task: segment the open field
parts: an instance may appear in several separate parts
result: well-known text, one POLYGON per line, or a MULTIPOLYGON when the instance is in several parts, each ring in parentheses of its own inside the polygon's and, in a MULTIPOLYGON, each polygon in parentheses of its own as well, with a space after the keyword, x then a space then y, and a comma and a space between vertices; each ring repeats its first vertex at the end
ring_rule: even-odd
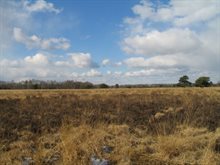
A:
POLYGON ((83 165, 92 164, 92 158, 105 159, 109 164, 130 165, 155 164, 189 164, 220 165, 220 88, 144 88, 142 89, 110 89, 76 90, 4 90, 0 91, 0 164, 4 165, 17 164, 48 164, 83 165))

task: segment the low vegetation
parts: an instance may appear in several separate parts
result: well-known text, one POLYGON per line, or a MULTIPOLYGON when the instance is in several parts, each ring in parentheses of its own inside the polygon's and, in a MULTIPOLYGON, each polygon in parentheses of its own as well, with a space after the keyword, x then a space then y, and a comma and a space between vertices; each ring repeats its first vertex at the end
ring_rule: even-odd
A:
POLYGON ((110 164, 129 165, 156 164, 195 164, 214 165, 220 163, 220 88, 209 87, 211 88, 164 88, 120 89, 61 90, 0 90, 0 164, 53 164, 77 165, 94 164, 94 161, 105 161, 110 164))

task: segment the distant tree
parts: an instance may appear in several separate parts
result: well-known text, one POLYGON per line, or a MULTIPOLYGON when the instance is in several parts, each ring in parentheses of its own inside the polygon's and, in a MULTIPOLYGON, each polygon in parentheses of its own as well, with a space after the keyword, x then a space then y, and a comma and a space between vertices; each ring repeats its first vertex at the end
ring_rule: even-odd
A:
POLYGON ((108 88, 110 87, 106 84, 102 83, 103 84, 99 84, 98 87, 101 88, 108 88))
POLYGON ((93 84, 89 82, 85 82, 84 84, 83 82, 83 88, 86 89, 90 89, 94 88, 94 85, 93 84))
POLYGON ((38 84, 34 84, 33 87, 33 89, 39 89, 39 85, 38 84))
POLYGON ((179 86, 185 87, 186 86, 191 86, 192 83, 188 81, 189 79, 190 78, 186 75, 185 75, 181 77, 180 77, 178 85, 179 86))
POLYGON ((199 77, 195 82, 195 86, 200 87, 207 87, 212 85, 212 82, 211 82, 209 77, 202 76, 204 77, 199 77))
POLYGON ((119 88, 119 84, 115 84, 115 88, 119 88))

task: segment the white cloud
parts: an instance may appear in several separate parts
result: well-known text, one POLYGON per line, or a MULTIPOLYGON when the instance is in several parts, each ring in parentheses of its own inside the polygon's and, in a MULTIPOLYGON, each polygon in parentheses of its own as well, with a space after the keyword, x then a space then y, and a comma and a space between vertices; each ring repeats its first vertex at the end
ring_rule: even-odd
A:
POLYGON ((156 71, 153 69, 149 69, 151 70, 145 70, 133 71, 127 72, 126 71, 125 76, 130 77, 135 77, 148 76, 152 74, 152 73, 156 71))
POLYGON ((159 3, 155 2, 159 6, 155 6, 151 1, 143 0, 138 4, 136 5, 132 8, 133 13, 137 16, 135 20, 139 19, 144 20, 149 20, 155 22, 160 22, 160 21, 164 22, 168 21, 173 23, 174 25, 181 26, 185 26, 190 24, 208 20, 214 17, 218 14, 220 13, 219 8, 220 2, 216 0, 196 0, 192 2, 191 0, 186 0, 182 1, 178 0, 171 0, 169 4, 165 5, 160 5, 159 3))
POLYGON ((67 50, 70 46, 69 40, 68 40, 64 38, 56 38, 42 39, 36 35, 28 36, 25 34, 23 32, 20 28, 16 28, 16 26, 13 30, 13 34, 16 41, 20 43, 23 43, 26 47, 31 49, 32 48, 36 48, 40 49, 49 50, 58 49, 67 50))
POLYGON ((194 23, 202 21, 210 20, 209 19, 214 17, 215 15, 219 14, 219 11, 217 10, 217 6, 207 6, 209 7, 205 7, 197 11, 191 15, 188 15, 182 18, 176 19, 174 22, 175 25, 180 26, 184 26, 194 23))
POLYGON ((115 76, 121 76, 122 75, 122 71, 116 71, 112 74, 115 76))
POLYGON ((184 62, 185 61, 181 60, 181 55, 165 55, 163 56, 156 56, 146 59, 142 57, 135 57, 129 58, 125 60, 124 61, 125 64, 130 67, 136 67, 153 68, 167 68, 178 67, 184 64, 184 62))
POLYGON ((47 56, 41 53, 37 53, 36 55, 32 56, 28 56, 24 58, 24 61, 29 64, 40 65, 47 65, 48 64, 48 60, 47 56))
POLYGON ((69 55, 70 55, 73 62, 74 66, 81 68, 89 68, 98 67, 98 65, 94 62, 92 60, 90 53, 84 53, 78 52, 80 53, 69 53, 69 55))
POLYGON ((109 59, 105 59, 102 61, 102 65, 105 66, 109 65, 110 64, 110 60, 109 59))
POLYGON ((109 70, 105 73, 107 73, 107 75, 111 75, 112 73, 113 72, 109 70))
POLYGON ((88 72, 84 73, 83 72, 81 76, 82 76, 85 77, 83 76, 94 77, 98 77, 102 76, 101 72, 98 71, 94 69, 89 70, 88 72))
MULTIPOLYGON (((38 53, 32 56, 28 56, 23 59, 19 60, 12 60, 4 59, 0 61, 1 70, 0 72, 0 76, 2 80, 15 80, 17 81, 29 79, 50 80, 60 80, 58 81, 70 80, 70 79, 78 81, 90 81, 94 83, 100 83, 117 84, 115 83, 124 84, 147 83, 162 83, 174 82, 178 81, 178 78, 187 72, 190 77, 196 78, 199 76, 206 75, 210 76, 212 81, 216 81, 216 75, 213 74, 213 72, 197 70, 188 71, 187 68, 179 68, 179 65, 172 65, 168 62, 169 63, 164 65, 163 58, 169 58, 165 56, 160 56, 156 58, 142 59, 135 62, 135 59, 129 58, 130 62, 136 63, 136 65, 130 65, 128 69, 124 70, 116 70, 114 68, 103 73, 99 70, 87 68, 78 68, 71 63, 71 60, 65 60, 61 61, 57 60, 54 60, 52 55, 46 55, 42 53, 38 53), (145 67, 145 63, 150 65, 149 67, 145 67), (154 62, 150 63, 149 61, 155 61, 155 67, 153 63, 154 62), (144 63, 138 63, 143 61, 140 61, 143 60, 144 63)), ((137 59, 140 57, 136 57, 137 59)))
MULTIPOLYGON (((169 78, 173 77, 173 75, 175 75, 174 78, 176 75, 180 75, 184 74, 181 72, 184 70, 177 68, 169 68, 165 70, 163 69, 144 69, 132 71, 128 71, 124 73, 124 76, 127 77, 146 78, 145 79, 151 78, 151 79, 156 77, 160 77, 159 79, 161 78, 160 82, 162 82, 162 77, 166 77, 166 81, 169 82, 169 78)), ((149 80, 153 83, 157 83, 155 81, 149 80)), ((177 82, 178 78, 178 76, 176 79, 177 82)))
POLYGON ((154 11, 152 7, 151 8, 151 4, 146 1, 141 1, 140 4, 135 5, 132 9, 132 10, 134 13, 135 14, 139 16, 143 19, 149 18, 153 16, 154 15, 154 11))
POLYGON ((79 73, 75 72, 71 72, 73 73, 71 75, 75 78, 79 78, 80 77, 79 73))
POLYGON ((145 55, 147 56, 161 54, 166 54, 179 53, 188 52, 196 49, 200 46, 200 42, 198 38, 195 33, 188 29, 178 29, 174 28, 166 31, 161 32, 156 30, 146 33, 142 35, 131 36, 124 39, 122 43, 122 48, 126 53, 131 54, 145 55))
POLYGON ((62 11, 59 9, 55 8, 53 3, 46 2, 45 0, 36 0, 35 3, 31 3, 29 0, 25 0, 23 3, 24 8, 28 11, 31 12, 47 12, 45 11, 59 13, 62 11))
POLYGON ((94 65, 92 61, 91 57, 89 53, 71 53, 71 57, 67 56, 67 59, 59 60, 52 54, 40 53, 31 56, 27 56, 23 59, 15 60, 4 59, 0 60, 0 69, 1 67, 0 74, 1 80, 15 80, 17 81, 29 79, 52 80, 59 80, 63 81, 69 79, 77 80, 82 81, 89 80, 86 78, 100 77, 103 75, 100 71, 90 68, 94 65))
POLYGON ((106 66, 111 67, 118 67, 122 66, 123 63, 121 61, 117 62, 113 62, 109 59, 105 59, 101 62, 101 66, 106 67, 106 66))
POLYGON ((1 60, 0 61, 0 67, 3 71, 5 67, 6 68, 10 68, 8 67, 13 68, 17 68, 21 67, 21 65, 20 61, 16 60, 13 60, 3 59, 1 60))
POLYGON ((13 32, 13 30, 12 30, 15 25, 25 27, 29 27, 27 22, 32 22, 29 14, 26 12, 22 10, 22 6, 20 2, 16 1, 0 0, 0 12, 1 10, 0 19, 0 26, 1 24, 0 36, 1 40, 0 41, 0 49, 3 50, 10 50, 11 46, 13 42, 13 36, 12 38, 13 32))
POLYGON ((28 79, 36 78, 40 79, 45 78, 50 78, 50 76, 55 76, 55 72, 51 69, 51 65, 48 60, 47 56, 46 56, 43 54, 39 53, 33 56, 28 56, 23 59, 17 60, 11 60, 3 59, 0 63, 2 70, 0 73, 0 77, 4 80, 14 80, 18 81, 28 79))
POLYGON ((208 0, 210 1, 202 0, 196 0, 193 4, 192 1, 188 0, 182 1, 174 0, 170 2, 173 7, 172 9, 174 13, 174 14, 176 17, 174 20, 174 24, 178 26, 184 26, 203 21, 207 21, 213 18, 219 14, 220 12, 219 8, 220 2, 220 1, 216 0, 208 0))
POLYGON ((133 13, 138 17, 143 20, 147 19, 155 21, 167 21, 174 17, 174 15, 172 9, 167 6, 158 7, 156 11, 155 8, 155 7, 152 2, 145 0, 141 0, 139 4, 135 5, 132 9, 133 13))
MULTIPOLYGON (((62 16, 55 15, 57 16, 55 18, 52 14, 45 17, 44 13, 40 13, 40 16, 46 19, 35 19, 40 17, 28 10, 32 9, 36 12, 54 12, 57 13, 61 10, 55 8, 52 3, 50 3, 45 0, 36 1, 28 0, 0 0, 0 12, 1 10, 0 19, 1 28, 0 33, 0 49, 12 52, 12 51, 16 51, 16 45, 14 45, 13 28, 18 27, 25 31, 31 32, 35 32, 43 29, 45 33, 49 32, 52 34, 60 34, 62 30, 70 29, 78 23, 71 23, 73 22, 77 22, 77 20, 69 19, 69 17, 65 18, 67 20, 63 20, 62 16), (46 24, 44 23, 46 20, 46 24)), ((60 40, 55 40, 52 38, 53 41, 49 41, 52 45, 48 46, 53 48, 53 44, 58 45, 57 41, 59 43, 63 42, 57 49, 65 49, 70 44, 63 44, 68 42, 60 40)), ((45 44, 47 48, 47 41, 45 44)))
POLYGON ((55 66, 68 67, 72 66, 71 65, 69 61, 57 61, 53 64, 55 64, 55 66))
POLYGON ((122 66, 122 62, 117 62, 112 65, 118 67, 121 66, 122 66))

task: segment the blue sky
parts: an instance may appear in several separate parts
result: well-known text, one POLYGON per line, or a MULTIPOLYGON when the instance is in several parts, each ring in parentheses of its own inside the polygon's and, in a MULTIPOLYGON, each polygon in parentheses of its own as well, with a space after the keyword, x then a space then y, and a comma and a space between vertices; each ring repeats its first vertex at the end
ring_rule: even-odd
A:
POLYGON ((97 0, 46 0, 12 0, 8 1, 0 0, 0 21, 1 25, 0 30, 0 80, 13 80, 17 81, 29 79, 54 80, 60 81, 69 80, 90 81, 94 83, 103 83, 113 84, 118 83, 123 84, 146 83, 173 83, 177 82, 180 76, 187 74, 193 82, 198 76, 210 76, 212 81, 216 82, 220 80, 220 2, 217 0, 206 1, 206 0, 185 1, 177 0, 164 1, 136 0, 113 0, 109 1, 97 0))

